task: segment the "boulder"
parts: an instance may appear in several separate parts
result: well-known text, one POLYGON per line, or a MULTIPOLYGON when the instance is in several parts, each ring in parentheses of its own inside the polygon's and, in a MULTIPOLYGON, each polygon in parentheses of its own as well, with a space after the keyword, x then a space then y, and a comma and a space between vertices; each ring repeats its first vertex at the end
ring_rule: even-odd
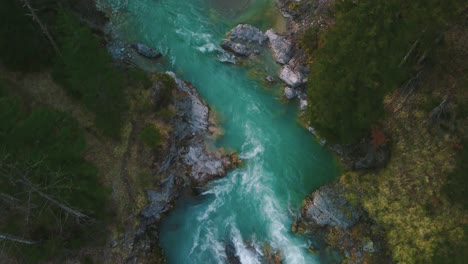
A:
POLYGON ((144 44, 140 43, 135 43, 131 44, 131 46, 138 54, 149 59, 156 59, 162 56, 162 54, 154 49, 149 47, 144 44))
POLYGON ((305 205, 302 210, 302 218, 319 226, 324 226, 348 228, 356 224, 362 215, 362 211, 349 203, 343 196, 343 187, 338 183, 323 186, 313 193, 311 197, 306 198, 305 205))
POLYGON ((263 45, 267 40, 268 39, 266 35, 261 31, 257 28, 247 24, 239 24, 233 29, 229 32, 229 39, 235 41, 239 41, 255 42, 261 45, 263 45))
POLYGON ((294 98, 298 95, 296 90, 293 88, 286 86, 284 89, 284 97, 289 100, 293 99, 294 98))
POLYGON ((300 106, 300 110, 303 112, 307 110, 308 105, 308 101, 305 99, 300 98, 299 100, 300 106))
POLYGON ((264 79, 269 83, 274 83, 275 82, 275 78, 273 76, 269 75, 264 79))
POLYGON ((298 100, 299 98, 300 110, 303 112, 307 109, 308 105, 307 94, 304 89, 298 89, 297 94, 298 100))
POLYGON ((234 42, 230 40, 224 40, 221 46, 224 49, 232 52, 240 56, 248 56, 250 53, 249 49, 244 45, 239 43, 234 42))
POLYGON ((276 61, 281 64, 285 64, 289 62, 291 59, 293 52, 292 45, 290 41, 284 37, 277 34, 273 29, 268 29, 265 34, 268 38, 270 44, 269 45, 273 53, 273 55, 276 61))
POLYGON ((280 79, 286 83, 289 87, 295 88, 302 85, 306 83, 307 79, 305 75, 301 72, 296 70, 290 66, 289 65, 285 65, 281 70, 280 75, 280 79))
POLYGON ((227 259, 227 263, 230 264, 242 264, 238 255, 237 254, 236 249, 233 243, 232 242, 225 244, 225 251, 227 259))

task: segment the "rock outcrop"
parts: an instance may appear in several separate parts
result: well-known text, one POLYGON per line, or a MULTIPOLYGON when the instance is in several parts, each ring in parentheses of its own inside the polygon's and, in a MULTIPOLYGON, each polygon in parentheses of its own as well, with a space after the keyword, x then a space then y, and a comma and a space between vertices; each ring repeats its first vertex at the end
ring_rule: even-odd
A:
POLYGON ((293 99, 293 98, 297 97, 298 94, 296 90, 293 88, 286 86, 284 89, 284 97, 289 100, 293 99))
POLYGON ((286 83, 289 87, 295 88, 300 86, 306 83, 307 79, 305 75, 301 72, 295 69, 289 65, 285 65, 281 70, 279 78, 286 83))
POLYGON ((266 35, 262 31, 257 28, 247 24, 240 24, 227 33, 228 36, 226 40, 224 40, 221 46, 224 49, 235 54, 236 55, 242 57, 247 57, 253 54, 257 54, 259 52, 259 48, 265 44, 268 39, 266 35))
POLYGON ((325 185, 313 193, 311 197, 306 197, 305 204, 302 210, 302 216, 304 220, 321 227, 326 226, 348 228, 356 224, 359 219, 362 215, 362 211, 349 203, 343 196, 341 192, 344 192, 343 187, 338 183, 331 185, 325 185))
POLYGON ((247 24, 239 24, 233 29, 228 33, 229 37, 230 40, 235 41, 245 41, 251 43, 258 43, 259 45, 263 45, 267 40, 268 39, 266 35, 260 30, 257 28, 247 24))
POLYGON ((177 114, 174 129, 175 136, 171 152, 166 159, 172 164, 173 171, 177 176, 182 177, 188 176, 194 187, 199 187, 211 180, 225 175, 227 169, 235 166, 231 155, 226 155, 217 150, 209 151, 206 145, 206 138, 211 132, 210 128, 216 126, 210 120, 210 110, 207 104, 201 98, 195 88, 189 83, 176 78, 173 73, 167 73, 175 79, 178 89, 185 95, 176 102, 177 114))
POLYGON ((276 61, 281 64, 285 64, 289 62, 292 57, 293 53, 292 45, 291 41, 284 37, 277 34, 273 29, 270 29, 266 31, 265 35, 268 37, 269 41, 269 45, 273 53, 273 55, 276 61))

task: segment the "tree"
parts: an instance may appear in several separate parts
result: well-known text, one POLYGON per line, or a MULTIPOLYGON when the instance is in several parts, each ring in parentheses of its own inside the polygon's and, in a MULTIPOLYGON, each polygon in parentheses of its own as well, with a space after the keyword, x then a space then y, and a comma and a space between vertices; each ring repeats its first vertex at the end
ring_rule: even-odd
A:
POLYGON ((462 0, 439 1, 433 0, 427 1, 419 0, 411 1, 395 0, 383 1, 361 0, 346 0, 337 2, 336 24, 323 36, 323 45, 316 53, 317 58, 312 66, 308 90, 312 105, 310 115, 313 124, 322 135, 331 140, 345 143, 355 141, 368 133, 370 128, 384 116, 383 97, 402 83, 412 71, 415 64, 433 48, 436 39, 462 4, 462 0))

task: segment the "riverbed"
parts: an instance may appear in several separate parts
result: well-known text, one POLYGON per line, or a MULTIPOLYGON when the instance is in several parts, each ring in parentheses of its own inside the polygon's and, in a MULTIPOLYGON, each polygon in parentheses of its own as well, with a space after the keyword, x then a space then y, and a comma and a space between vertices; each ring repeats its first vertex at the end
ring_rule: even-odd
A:
POLYGON ((339 170, 332 154, 315 140, 310 133, 297 122, 297 105, 284 102, 281 95, 281 84, 269 85, 264 80, 267 74, 275 74, 279 69, 270 55, 255 66, 244 67, 225 62, 226 53, 219 47, 227 31, 239 23, 250 23, 264 30, 273 26, 279 31, 284 30, 284 22, 271 0, 243 0, 238 2, 222 0, 104 0, 102 5, 111 10, 111 20, 116 32, 128 42, 142 42, 162 52, 166 60, 165 64, 157 65, 160 69, 173 71, 181 78, 192 83, 216 113, 219 124, 224 132, 215 142, 216 146, 237 151, 246 164, 231 171, 223 178, 210 183, 199 197, 182 196, 175 207, 163 221, 160 228, 160 243, 167 257, 168 263, 183 264, 227 263, 226 245, 230 245, 242 264, 259 263, 266 245, 279 252, 285 263, 329 263, 327 254, 311 254, 306 250, 316 242, 312 238, 293 234, 290 228, 305 196, 338 176, 339 170))

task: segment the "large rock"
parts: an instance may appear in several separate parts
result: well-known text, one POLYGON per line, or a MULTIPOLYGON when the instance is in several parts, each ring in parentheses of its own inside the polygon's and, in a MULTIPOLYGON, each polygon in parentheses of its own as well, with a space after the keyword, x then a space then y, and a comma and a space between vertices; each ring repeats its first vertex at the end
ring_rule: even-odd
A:
POLYGON ((177 186, 175 176, 171 174, 168 178, 161 182, 160 187, 156 190, 148 190, 147 193, 149 204, 145 209, 143 209, 141 213, 143 217, 155 220, 156 221, 160 219, 162 214, 168 211, 171 207, 171 203, 177 194, 177 186))
POLYGON ((284 97, 289 100, 293 99, 294 98, 298 95, 296 90, 293 88, 286 86, 284 89, 284 97))
POLYGON ((200 187, 212 179, 221 177, 226 173, 226 169, 231 168, 237 164, 232 160, 233 156, 226 155, 216 150, 208 151, 205 142, 206 137, 210 134, 210 127, 215 126, 210 121, 209 107, 201 98, 195 88, 189 83, 176 78, 174 73, 167 73, 175 79, 178 89, 185 93, 186 96, 179 98, 176 103, 177 113, 176 124, 174 130, 176 136, 175 141, 175 145, 170 162, 174 164, 175 173, 178 175, 188 176, 192 183, 196 187, 200 187))
POLYGON ((268 39, 266 35, 261 31, 257 28, 247 24, 239 24, 233 29, 229 32, 229 39, 235 41, 240 41, 255 42, 261 45, 263 45, 267 40, 268 39))
POLYGON ((300 110, 303 112, 307 110, 308 104, 308 100, 307 95, 304 89, 299 89, 298 93, 297 91, 297 96, 299 100, 300 110))
POLYGON ((140 43, 135 43, 131 44, 131 46, 138 54, 149 59, 156 59, 162 56, 162 54, 154 49, 149 47, 144 44, 140 43))
POLYGON ((301 72, 296 70, 292 67, 288 65, 285 65, 281 70, 280 75, 280 79, 284 81, 287 85, 293 88, 299 87, 300 86, 306 83, 307 79, 305 75, 301 72))
POLYGON ((248 56, 250 53, 249 49, 245 45, 231 41, 232 40, 224 40, 222 44, 221 43, 221 47, 236 54, 236 55, 243 56, 248 56))
POLYGON ((265 34, 268 38, 269 39, 270 47, 273 53, 275 59, 278 63, 282 64, 286 64, 292 57, 293 52, 292 47, 292 45, 290 41, 284 37, 277 34, 273 29, 268 29, 265 34))
POLYGON ((338 183, 330 185, 325 185, 313 193, 311 197, 306 198, 305 205, 302 210, 302 216, 305 220, 313 223, 319 226, 325 226, 347 228, 356 224, 362 215, 362 213, 360 209, 353 206, 343 197, 343 187, 338 183))

